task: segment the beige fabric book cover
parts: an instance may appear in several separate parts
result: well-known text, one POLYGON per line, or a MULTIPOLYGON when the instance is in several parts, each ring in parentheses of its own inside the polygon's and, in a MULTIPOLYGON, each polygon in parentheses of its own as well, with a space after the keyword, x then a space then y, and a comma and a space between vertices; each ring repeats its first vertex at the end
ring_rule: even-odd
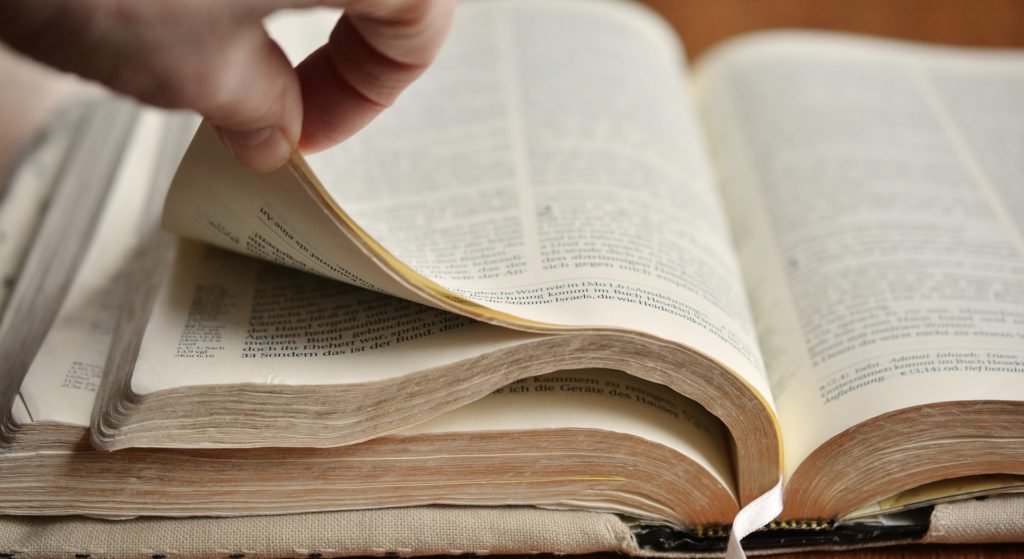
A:
MULTIPOLYGON (((703 554, 662 554, 639 548, 627 524, 613 514, 576 511, 556 511, 525 507, 486 508, 437 506, 271 516, 223 518, 142 518, 118 521, 73 517, 0 517, 0 556, 20 558, 70 556, 93 559, 148 558, 301 558, 343 556, 397 556, 530 554, 535 553, 581 554, 613 551, 636 556, 699 556, 703 554)), ((1024 495, 1008 495, 936 505, 932 513, 930 530, 920 543, 987 543, 1024 541, 1024 495)))
POLYGON ((288 515, 226 518, 143 518, 118 522, 78 517, 58 518, 3 517, 0 521, 0 551, 18 558, 89 555, 91 559, 110 558, 165 557, 169 558, 280 557, 382 556, 387 555, 414 556, 468 554, 550 553, 581 554, 603 551, 638 552, 627 527, 615 515, 575 511, 553 511, 523 507, 493 508, 450 507, 438 506, 288 515))

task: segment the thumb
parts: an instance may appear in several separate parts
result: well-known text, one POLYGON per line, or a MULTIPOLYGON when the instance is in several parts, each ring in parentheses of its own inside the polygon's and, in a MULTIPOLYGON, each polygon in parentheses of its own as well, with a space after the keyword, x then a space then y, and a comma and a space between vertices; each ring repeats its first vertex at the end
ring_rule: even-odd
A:
POLYGON ((274 170, 285 163, 296 148, 301 134, 303 111, 299 82, 295 71, 279 47, 266 33, 259 24, 242 31, 212 67, 215 71, 199 93, 194 107, 214 126, 222 142, 236 159, 248 167, 261 172, 274 170))

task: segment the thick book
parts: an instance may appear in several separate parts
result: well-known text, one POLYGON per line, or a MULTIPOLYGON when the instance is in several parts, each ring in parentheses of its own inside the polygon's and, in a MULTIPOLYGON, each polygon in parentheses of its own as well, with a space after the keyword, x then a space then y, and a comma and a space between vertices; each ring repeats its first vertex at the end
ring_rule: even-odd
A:
MULTIPOLYGON (((822 33, 769 33, 733 40, 688 69, 680 45, 664 23, 632 5, 615 2, 495 2, 464 4, 439 62, 389 110, 352 141, 260 176, 237 165, 206 126, 199 129, 177 172, 163 209, 163 225, 189 239, 177 243, 153 231, 138 169, 114 180, 78 270, 45 336, 25 331, 40 347, 26 358, 23 342, 0 347, 21 357, 5 374, 1 513, 13 515, 236 516, 432 505, 531 506, 619 514, 650 550, 716 550, 739 509, 782 483, 783 512, 762 536, 779 545, 920 539, 935 503, 1024 489, 1024 200, 1022 190, 1024 56, 1018 52, 941 48, 822 33), (99 296, 123 272, 120 296, 99 296), (111 298, 122 306, 115 330, 112 317, 111 298)), ((147 113, 135 126, 123 167, 158 168, 166 117, 147 113)), ((10 310, 4 316, 5 333, 22 324, 10 310)))

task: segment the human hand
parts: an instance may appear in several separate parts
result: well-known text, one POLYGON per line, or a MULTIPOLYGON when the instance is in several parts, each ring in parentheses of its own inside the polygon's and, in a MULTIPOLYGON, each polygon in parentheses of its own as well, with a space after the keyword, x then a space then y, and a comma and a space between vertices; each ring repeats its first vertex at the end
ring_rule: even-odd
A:
POLYGON ((215 125, 223 142, 240 162, 258 171, 270 171, 284 164, 296 148, 315 152, 348 138, 386 108, 433 60, 449 28, 455 0, 1 0, 0 5, 0 38, 16 49, 47 64, 101 82, 115 90, 159 107, 195 109, 215 125), (294 69, 262 26, 262 19, 278 9, 331 5, 346 9, 327 42, 294 69))

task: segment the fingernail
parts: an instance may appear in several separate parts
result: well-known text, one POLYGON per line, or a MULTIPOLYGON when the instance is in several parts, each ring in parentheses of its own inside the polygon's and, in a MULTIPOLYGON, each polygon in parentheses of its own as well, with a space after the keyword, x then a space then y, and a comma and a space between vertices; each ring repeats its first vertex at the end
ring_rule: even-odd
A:
POLYGON ((266 172, 276 169, 285 163, 291 155, 293 147, 279 127, 266 127, 252 130, 236 130, 225 128, 219 128, 220 138, 229 151, 243 164, 257 171, 266 172))

